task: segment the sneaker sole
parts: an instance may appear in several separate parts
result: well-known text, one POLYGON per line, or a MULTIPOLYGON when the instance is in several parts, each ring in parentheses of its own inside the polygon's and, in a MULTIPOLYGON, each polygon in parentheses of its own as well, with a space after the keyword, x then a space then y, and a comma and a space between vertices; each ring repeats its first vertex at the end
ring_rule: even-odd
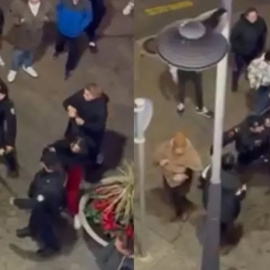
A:
POLYGON ((212 116, 210 116, 203 113, 201 113, 197 111, 196 113, 199 115, 204 116, 204 117, 210 119, 214 117, 212 116))

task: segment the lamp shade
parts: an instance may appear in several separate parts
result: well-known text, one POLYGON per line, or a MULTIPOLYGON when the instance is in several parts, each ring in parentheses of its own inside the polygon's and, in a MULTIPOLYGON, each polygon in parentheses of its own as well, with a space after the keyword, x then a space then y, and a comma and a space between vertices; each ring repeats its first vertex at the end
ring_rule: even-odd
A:
POLYGON ((191 71, 200 71, 212 67, 222 60, 227 53, 229 48, 227 40, 222 34, 217 32, 202 22, 182 20, 183 21, 177 21, 166 27, 157 36, 157 53, 165 62, 182 70, 191 71))

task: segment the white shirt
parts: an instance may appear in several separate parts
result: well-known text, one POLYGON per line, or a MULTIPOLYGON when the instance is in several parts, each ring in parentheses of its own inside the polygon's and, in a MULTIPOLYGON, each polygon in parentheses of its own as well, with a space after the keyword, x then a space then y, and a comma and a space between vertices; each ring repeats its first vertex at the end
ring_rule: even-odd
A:
POLYGON ((40 1, 35 4, 28 2, 29 7, 33 15, 36 17, 39 11, 39 10, 41 3, 40 1))

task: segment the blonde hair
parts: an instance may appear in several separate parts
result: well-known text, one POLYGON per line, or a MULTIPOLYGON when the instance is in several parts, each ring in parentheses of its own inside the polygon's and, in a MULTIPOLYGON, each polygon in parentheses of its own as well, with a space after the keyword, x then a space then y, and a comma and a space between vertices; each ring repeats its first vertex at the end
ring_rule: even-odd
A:
POLYGON ((85 89, 91 93, 94 97, 98 97, 97 98, 102 96, 103 94, 103 92, 99 86, 95 83, 88 83, 87 85, 86 83, 85 89))

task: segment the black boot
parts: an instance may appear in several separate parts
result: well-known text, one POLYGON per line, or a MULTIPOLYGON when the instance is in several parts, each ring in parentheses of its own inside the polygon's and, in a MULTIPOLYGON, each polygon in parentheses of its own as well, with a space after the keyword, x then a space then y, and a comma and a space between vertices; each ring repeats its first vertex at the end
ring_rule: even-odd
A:
POLYGON ((6 154, 5 156, 8 169, 7 175, 11 178, 18 178, 19 174, 19 168, 15 151, 13 151, 11 152, 6 154))
POLYGON ((29 237, 31 236, 30 229, 29 227, 24 227, 26 228, 18 229, 16 230, 16 234, 18 238, 22 238, 29 237))

